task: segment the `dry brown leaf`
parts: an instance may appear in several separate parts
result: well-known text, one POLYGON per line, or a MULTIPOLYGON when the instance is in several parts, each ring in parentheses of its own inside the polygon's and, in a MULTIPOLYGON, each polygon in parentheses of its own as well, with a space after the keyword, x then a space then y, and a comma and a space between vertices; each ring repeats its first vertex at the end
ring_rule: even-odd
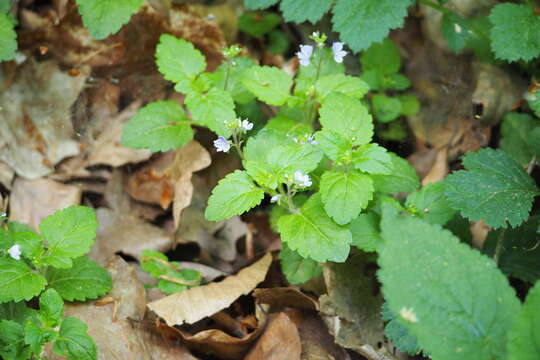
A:
POLYGON ((253 295, 257 300, 258 303, 268 304, 273 308, 283 308, 288 307, 308 310, 319 311, 319 306, 318 301, 306 295, 297 289, 290 287, 277 287, 275 288, 269 288, 255 289, 253 295))
POLYGON ((265 256, 250 266, 241 270, 238 274, 227 277, 223 281, 193 288, 177 293, 173 294, 154 302, 148 303, 148 308, 164 320, 169 326, 180 325, 184 323, 191 324, 230 306, 237 298, 250 292, 264 279, 272 261, 272 255, 268 253, 265 256))
POLYGON ((71 120, 71 107, 81 92, 89 73, 89 68, 82 68, 78 76, 72 76, 60 70, 57 63, 52 61, 38 62, 31 60, 25 62, 17 72, 16 79, 0 91, 0 149, 0 159, 6 162, 19 175, 29 179, 35 179, 46 175, 52 172, 54 166, 64 158, 75 155, 79 153, 78 143, 72 139, 75 134, 71 120))
POLYGON ((13 185, 10 202, 10 221, 15 221, 27 224, 37 230, 41 220, 59 210, 72 205, 80 205, 82 192, 80 188, 76 186, 63 184, 49 179, 42 179, 28 180, 21 178, 16 178, 13 185))
POLYGON ((314 314, 304 314, 302 321, 299 327, 299 333, 302 347, 301 360, 350 360, 351 358, 344 349, 336 345, 333 338, 329 333, 327 327, 320 317, 314 314))
POLYGON ((425 186, 428 184, 437 182, 443 180, 449 172, 448 159, 448 147, 443 148, 438 150, 433 166, 427 174, 422 180, 422 185, 425 186))
POLYGON ((0 184, 2 184, 6 189, 11 190, 12 184, 15 174, 13 170, 13 169, 6 164, 4 162, 0 161, 0 184))
POLYGON ((298 330, 296 326, 285 313, 280 313, 276 316, 271 318, 267 327, 252 349, 245 358, 245 360, 300 360, 301 350, 301 344, 298 330))

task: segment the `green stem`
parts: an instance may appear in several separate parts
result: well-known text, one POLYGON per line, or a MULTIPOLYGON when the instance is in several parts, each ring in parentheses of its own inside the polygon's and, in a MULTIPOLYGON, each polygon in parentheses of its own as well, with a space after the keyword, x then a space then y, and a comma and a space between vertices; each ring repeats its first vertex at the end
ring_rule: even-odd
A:
POLYGON ((228 84, 230 73, 231 61, 229 60, 227 60, 226 72, 225 77, 224 86, 224 90, 227 90, 228 84))
POLYGON ((495 262, 497 265, 499 260, 503 249, 503 241, 506 230, 507 229, 502 229, 502 230, 497 240, 495 251, 493 257, 494 262, 495 262))
POLYGON ((233 135, 232 133, 233 141, 233 145, 236 149, 242 161, 244 161, 244 156, 243 152, 241 148, 241 141, 239 141, 236 131, 233 130, 233 135))
MULTIPOLYGON (((310 96, 308 100, 308 104, 309 108, 307 115, 307 121, 310 125, 314 122, 315 118, 315 110, 316 104, 315 99, 316 95, 316 91, 314 91, 310 96)), ((316 75, 313 86, 315 85, 319 78, 325 53, 324 52, 323 48, 320 48, 321 52, 321 55, 318 62, 317 67, 316 75)))

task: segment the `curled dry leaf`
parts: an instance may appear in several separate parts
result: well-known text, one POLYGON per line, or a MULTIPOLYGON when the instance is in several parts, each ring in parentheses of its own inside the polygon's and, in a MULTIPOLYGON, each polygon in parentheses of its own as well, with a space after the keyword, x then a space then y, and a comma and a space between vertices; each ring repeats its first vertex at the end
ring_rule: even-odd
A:
POLYGON ((422 180, 422 185, 425 186, 428 184, 434 183, 443 180, 449 172, 448 159, 448 149, 449 148, 445 147, 438 150, 432 167, 425 177, 422 180))
POLYGON ((253 296, 256 298, 257 302, 270 305, 272 309, 279 308, 283 308, 288 307, 315 311, 319 311, 319 306, 318 301, 296 289, 291 287, 278 287, 276 288, 267 288, 255 289, 253 296))
POLYGON ((10 202, 10 220, 27 224, 37 230, 41 220, 59 210, 72 205, 79 205, 81 200, 82 191, 78 186, 64 184, 48 179, 42 179, 28 180, 21 178, 16 178, 13 185, 10 202))
POLYGON ((245 358, 245 360, 280 360, 284 359, 291 360, 300 360, 301 350, 301 343, 297 327, 285 313, 280 313, 271 318, 264 332, 251 350, 245 358))
POLYGON ((238 274, 227 277, 223 281, 193 288, 177 293, 173 294, 154 302, 148 303, 148 308, 164 320, 169 326, 180 325, 186 323, 191 324, 230 306, 237 298, 250 292, 261 282, 265 279, 267 272, 272 261, 272 256, 268 253, 262 258, 250 266, 241 270, 238 274))
POLYGON ((30 60, 25 62, 17 72, 15 79, 0 92, 0 149, 0 159, 9 165, 19 175, 29 179, 36 179, 52 172, 54 166, 64 158, 78 154, 79 150, 77 142, 72 139, 75 134, 71 121, 71 107, 81 92, 89 73, 89 68, 83 67, 77 76, 71 76, 66 72, 60 70, 57 63, 52 61, 38 62, 30 60))
POLYGON ((299 327, 299 333, 302 347, 301 360, 336 360, 338 359, 349 360, 352 359, 343 348, 336 345, 333 338, 329 333, 325 324, 318 315, 306 313, 303 317, 299 327))

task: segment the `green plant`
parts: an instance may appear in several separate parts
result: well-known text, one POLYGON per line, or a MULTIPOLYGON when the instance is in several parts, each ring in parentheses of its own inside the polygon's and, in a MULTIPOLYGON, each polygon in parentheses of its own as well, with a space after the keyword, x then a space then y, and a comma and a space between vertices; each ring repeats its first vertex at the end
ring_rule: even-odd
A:
POLYGON ((94 299, 111 291, 112 283, 109 272, 83 255, 89 251, 94 239, 97 223, 93 209, 81 206, 72 206, 47 217, 41 222, 39 235, 26 225, 14 222, 10 222, 0 228, 0 355, 5 359, 28 359, 41 358, 43 347, 46 343, 52 342, 54 351, 61 355, 67 355, 69 359, 96 359, 96 347, 92 339, 87 333, 85 324, 77 318, 63 316, 64 301, 94 299), (39 309, 34 309, 28 302, 39 296, 39 309))

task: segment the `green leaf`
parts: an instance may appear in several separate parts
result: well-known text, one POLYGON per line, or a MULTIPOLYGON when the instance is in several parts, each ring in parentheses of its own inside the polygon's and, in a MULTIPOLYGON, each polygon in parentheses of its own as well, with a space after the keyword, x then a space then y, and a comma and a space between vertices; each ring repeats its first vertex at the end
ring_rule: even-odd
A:
POLYGON ((409 0, 402 0, 398 1, 392 0, 338 0, 333 10, 333 15, 332 22, 334 26, 334 30, 340 33, 340 39, 351 47, 356 52, 369 48, 372 43, 381 41, 388 36, 390 30, 401 27, 407 14, 407 8, 413 3, 409 0))
POLYGON ((58 325, 61 321, 63 317, 64 309, 64 303, 61 296, 57 291, 52 288, 50 288, 44 292, 40 295, 39 302, 39 317, 50 327, 54 327, 58 325))
POLYGON ((500 142, 500 148, 515 159, 520 165, 527 165, 531 160, 534 154, 529 147, 529 135, 536 127, 540 126, 540 122, 528 114, 511 112, 505 115, 502 122, 501 129, 502 138, 500 142))
POLYGON ((88 207, 82 206, 71 206, 60 210, 42 220, 39 226, 41 234, 47 243, 47 250, 43 258, 43 262, 58 268, 70 268, 72 265, 72 258, 78 257, 89 252, 95 238, 98 225, 94 210, 88 207))
POLYGON ((388 321, 384 330, 385 334, 392 343, 399 351, 407 353, 411 355, 415 355, 421 351, 419 347, 415 336, 410 333, 405 326, 400 323, 400 318, 396 316, 393 312, 389 310, 386 301, 382 308, 382 316, 384 321, 388 321))
POLYGON ((389 152, 394 170, 391 175, 380 175, 374 174, 372 177, 374 184, 375 190, 382 193, 390 194, 403 192, 408 193, 415 191, 420 186, 420 182, 415 170, 408 162, 408 161, 390 152, 389 152))
POLYGON ((135 14, 144 2, 144 0, 76 0, 80 14, 82 18, 83 24, 93 38, 99 40, 107 38, 110 35, 119 31, 122 26, 128 22, 133 14, 135 14))
POLYGON ((8 320, 0 320, 0 355, 3 360, 25 360, 31 358, 31 350, 24 342, 24 330, 21 324, 8 320))
POLYGON ((37 311, 31 308, 27 307, 25 302, 21 301, 22 302, 9 302, 0 304, 0 319, 5 319, 14 321, 18 323, 23 324, 28 317, 35 317, 37 312, 37 311))
POLYGON ((389 175, 393 173, 393 165, 392 158, 385 148, 373 143, 364 145, 354 151, 352 157, 353 162, 356 169, 372 174, 376 174, 389 175))
POLYGON ((49 268, 46 275, 50 287, 54 289, 65 299, 69 301, 75 301, 73 300, 83 301, 87 299, 94 299, 107 293, 112 289, 112 282, 111 277, 108 271, 87 257, 83 256, 73 260, 73 266, 68 269, 57 269, 49 268))
POLYGON ((319 120, 324 130, 329 130, 340 134, 345 137, 354 145, 362 145, 370 142, 373 135, 373 124, 372 119, 364 105, 358 100, 343 94, 337 93, 332 93, 326 99, 319 110, 320 116, 319 120))
POLYGON ((183 39, 180 39, 168 34, 162 34, 156 49, 156 62, 158 69, 163 75, 165 79, 176 83, 180 83, 184 84, 193 80, 206 68, 206 62, 204 56, 189 42, 183 39))
POLYGON ((506 227, 508 223, 513 227, 518 226, 528 217, 534 197, 538 194, 538 190, 533 180, 518 163, 503 151, 486 148, 475 153, 469 153, 462 158, 462 162, 467 171, 457 171, 448 176, 445 181, 447 188, 445 193, 452 207, 460 211, 463 216, 474 221, 484 220, 487 225, 495 228, 506 227))
POLYGON ((373 107, 373 111, 375 118, 379 121, 383 123, 387 123, 392 121, 399 117, 402 111, 400 99, 396 98, 387 96, 383 94, 376 94, 371 97, 373 107))
POLYGON ((267 8, 277 3, 278 3, 279 0, 244 0, 245 7, 252 10, 261 9, 267 8))
POLYGON ((349 140, 344 136, 338 133, 328 130, 319 131, 315 134, 315 138, 318 144, 323 151, 332 161, 337 162, 348 160, 352 155, 351 151, 353 146, 349 140))
POLYGON ((47 282, 45 278, 33 270, 23 261, 5 257, 0 257, 0 303, 11 301, 29 300, 33 297, 36 296, 44 289, 47 282))
POLYGON ((279 55, 286 55, 290 47, 291 42, 287 34, 283 30, 275 29, 268 33, 268 41, 267 48, 272 54, 279 55))
POLYGON ((352 235, 352 245, 365 252, 373 252, 377 250, 382 243, 379 226, 380 218, 375 212, 370 211, 369 213, 361 214, 348 225, 352 235))
POLYGON ((289 283, 294 285, 298 284, 302 284, 322 274, 322 270, 318 263, 311 259, 303 257, 295 251, 292 250, 283 242, 279 257, 282 271, 289 283))
POLYGON ((469 27, 465 19, 453 12, 445 12, 442 17, 441 30, 442 34, 446 41, 450 49, 457 53, 461 52, 465 47, 468 41, 470 36, 469 27))
POLYGON ((500 229, 489 232, 483 247, 483 252, 490 257, 497 257, 497 262, 500 269, 508 276, 518 278, 524 281, 533 283, 540 280, 540 264, 538 260, 540 257, 540 235, 537 231, 540 218, 537 216, 533 216, 527 222, 516 228, 500 229))
POLYGON ((360 62, 364 72, 375 70, 378 74, 387 75, 397 73, 401 67, 401 58, 399 54, 399 49, 391 39, 388 38, 381 42, 372 44, 360 57, 360 62))
POLYGON ((236 57, 229 67, 226 62, 223 62, 214 72, 209 75, 213 82, 215 87, 225 89, 225 81, 228 71, 228 78, 226 87, 226 91, 230 93, 234 101, 243 104, 247 103, 254 99, 254 97, 241 83, 246 70, 256 65, 256 63, 251 58, 245 57, 236 57), (228 66, 229 70, 227 70, 228 66))
POLYGON ((536 117, 540 117, 540 97, 538 91, 535 92, 529 91, 524 95, 524 97, 528 102, 529 107, 531 108, 536 116, 536 117))
POLYGON ((357 171, 343 172, 333 170, 325 172, 322 176, 320 186, 320 190, 322 201, 327 214, 337 223, 341 225, 345 225, 358 216, 361 210, 367 207, 368 203, 373 197, 373 183, 370 177, 357 171))
POLYGON ((197 271, 189 269, 184 269, 180 271, 170 270, 165 274, 167 277, 175 279, 177 282, 170 281, 163 279, 159 280, 157 285, 160 290, 164 293, 169 295, 177 292, 185 290, 191 287, 199 285, 201 281, 201 274, 197 271))
POLYGON ((35 354, 41 354, 44 345, 48 342, 54 339, 56 334, 55 330, 45 327, 40 324, 34 319, 29 318, 25 321, 24 326, 24 342, 30 347, 31 351, 35 354))
POLYGON ((21 246, 22 254, 26 259, 32 260, 39 257, 43 253, 44 249, 43 241, 39 235, 38 235, 27 225, 15 222, 9 222, 8 225, 9 236, 11 239, 13 244, 17 244, 21 246))
POLYGON ((17 49, 17 37, 16 33, 14 29, 14 25, 6 14, 0 13, 0 61, 6 61, 11 60, 15 57, 15 52, 17 49))
POLYGON ((519 301, 505 276, 497 268, 493 261, 462 243, 448 231, 420 220, 399 214, 385 207, 382 223, 382 233, 385 243, 379 253, 380 270, 378 276, 383 285, 383 292, 390 310, 400 317, 400 322, 416 337, 421 348, 425 350, 435 359, 454 359, 458 358, 480 360, 505 359, 508 333, 520 308, 519 301))
POLYGON ((59 333, 59 337, 55 342, 53 348, 54 352, 60 355, 68 355, 68 360, 96 360, 97 356, 97 347, 93 340, 87 333, 87 326, 79 319, 72 317, 67 317, 62 322, 59 333))
POLYGON ((295 22, 300 23, 306 21, 308 21, 314 24, 321 19, 324 14, 330 9, 334 1, 332 0, 281 0, 280 9, 282 12, 284 17, 287 22, 295 22))
POLYGON ((315 88, 317 92, 317 97, 321 103, 331 92, 339 92, 354 98, 362 98, 369 90, 369 85, 360 78, 341 74, 332 74, 320 78, 315 84, 315 88))
POLYGON ((248 174, 244 171, 237 170, 223 178, 213 190, 211 195, 208 201, 208 205, 205 212, 206 219, 213 221, 219 221, 227 219, 233 216, 242 214, 260 203, 264 196, 264 191, 256 186, 252 181, 248 174))
POLYGON ((140 109, 129 121, 124 128, 121 140, 122 145, 138 149, 148 149, 152 151, 166 151, 178 148, 188 143, 193 137, 193 133, 189 121, 180 105, 173 101, 157 101, 149 104, 140 109))
POLYGON ((380 87, 384 90, 390 90, 403 91, 407 89, 411 86, 411 82, 407 77, 401 74, 392 74, 382 78, 380 87))
POLYGON ((397 98, 401 103, 401 114, 407 116, 413 116, 417 114, 419 112, 420 108, 420 103, 417 97, 413 95, 404 94, 402 95, 397 96, 397 98))
POLYGON ((443 182, 438 182, 436 183, 428 184, 420 190, 410 194, 407 198, 405 205, 412 213, 430 223, 435 224, 444 225, 454 217, 456 211, 450 207, 449 202, 444 195, 445 190, 445 186, 443 182))
POLYGON ((275 13, 271 12, 249 12, 241 15, 238 19, 238 26, 239 30, 245 33, 254 37, 258 38, 269 32, 281 23, 281 17, 275 13))
POLYGON ((169 261, 166 255, 165 255, 160 252, 152 250, 143 250, 141 253, 141 257, 140 264, 142 269, 147 272, 153 277, 158 277, 163 274, 167 273, 169 261))
POLYGON ((327 47, 323 48, 315 48, 309 66, 301 66, 295 80, 294 94, 297 95, 307 96, 306 92, 309 91, 317 79, 333 74, 344 74, 345 70, 343 63, 338 63, 333 60, 333 53, 331 49, 327 47), (322 64, 319 68, 318 64, 322 64))
POLYGON ((293 80, 287 73, 280 69, 275 67, 262 66, 254 66, 246 71, 242 82, 245 87, 255 95, 258 99, 271 105, 282 106, 290 97, 290 90, 293 84, 293 80))
POLYGON ((506 60, 510 62, 520 60, 528 61, 540 56, 540 40, 538 36, 540 32, 540 18, 535 14, 532 6, 509 3, 497 4, 492 9, 489 18, 493 26, 490 33, 492 49, 498 59, 506 60))
POLYGON ((540 358, 540 312, 537 310, 540 309, 540 282, 537 282, 535 286, 530 290, 524 303, 521 312, 518 316, 516 321, 508 336, 508 360, 534 360, 540 358))
POLYGON ((345 261, 349 253, 350 248, 350 244, 352 240, 350 231, 346 228, 336 224, 326 213, 324 209, 320 194, 315 194, 304 204, 298 213, 281 217, 278 222, 278 226, 282 241, 286 243, 291 250, 295 250, 303 257, 312 259, 318 262, 324 262, 328 261, 341 262, 345 261))
POLYGON ((232 131, 226 126, 225 122, 235 120, 236 116, 233 99, 229 93, 219 88, 214 87, 205 94, 192 93, 187 96, 185 103, 192 116, 193 121, 198 124, 205 126, 220 136, 229 137, 232 131))

